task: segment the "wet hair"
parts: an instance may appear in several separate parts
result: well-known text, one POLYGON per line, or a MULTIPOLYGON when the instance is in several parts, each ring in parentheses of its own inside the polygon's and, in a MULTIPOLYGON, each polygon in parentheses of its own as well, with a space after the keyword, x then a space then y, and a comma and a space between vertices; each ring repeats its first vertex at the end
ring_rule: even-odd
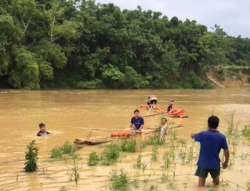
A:
POLYGON ((219 118, 216 116, 210 116, 208 119, 208 127, 211 128, 216 129, 218 127, 219 123, 219 118))
POLYGON ((134 109, 134 115, 136 112, 140 113, 140 112, 137 108, 135 111, 134 109))
POLYGON ((39 126, 41 128, 45 126, 45 124, 44 123, 40 123, 39 126))
POLYGON ((167 122, 167 119, 166 118, 162 118, 161 121, 164 120, 167 122))

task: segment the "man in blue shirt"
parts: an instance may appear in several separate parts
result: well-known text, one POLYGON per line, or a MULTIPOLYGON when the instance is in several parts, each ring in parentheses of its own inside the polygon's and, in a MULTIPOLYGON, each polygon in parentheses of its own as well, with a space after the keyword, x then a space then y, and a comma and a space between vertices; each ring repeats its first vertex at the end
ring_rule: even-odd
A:
POLYGON ((137 109, 135 110, 134 111, 134 117, 131 118, 131 122, 130 127, 131 129, 134 125, 136 131, 141 131, 142 127, 143 129, 144 124, 144 120, 143 118, 139 116, 139 110, 137 109))
POLYGON ((205 182, 208 174, 209 172, 212 178, 213 178, 213 182, 215 185, 219 185, 220 165, 219 152, 220 154, 221 149, 223 149, 224 150, 225 160, 222 164, 223 169, 226 169, 228 165, 229 157, 229 152, 226 137, 218 131, 217 132, 217 128, 219 124, 219 118, 215 116, 212 116, 208 118, 208 131, 204 131, 196 134, 191 134, 191 136, 195 141, 200 142, 200 151, 199 158, 197 164, 197 169, 195 175, 199 177, 198 187, 205 187, 205 182))

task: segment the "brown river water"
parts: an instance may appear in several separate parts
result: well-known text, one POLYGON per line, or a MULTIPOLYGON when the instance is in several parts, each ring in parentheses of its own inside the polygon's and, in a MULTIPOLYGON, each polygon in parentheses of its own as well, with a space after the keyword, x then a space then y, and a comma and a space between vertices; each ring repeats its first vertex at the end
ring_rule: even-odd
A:
MULTIPOLYGON (((70 182, 68 173, 72 166, 72 160, 53 160, 49 158, 49 153, 52 148, 67 141, 73 143, 76 138, 85 139, 91 131, 91 136, 109 136, 111 132, 91 130, 95 128, 104 129, 123 129, 128 127, 134 110, 138 108, 141 104, 145 104, 148 96, 154 93, 158 98, 158 106, 166 108, 170 100, 175 100, 174 108, 183 108, 189 117, 181 119, 172 118, 168 121, 184 124, 182 128, 178 129, 178 137, 192 141, 190 137, 191 133, 200 131, 206 128, 206 120, 214 112, 221 120, 219 128, 222 132, 226 131, 230 114, 235 111, 234 119, 240 129, 250 122, 250 88, 224 89, 202 90, 128 90, 122 91, 118 90, 64 91, 28 91, 0 90, 0 144, 0 190, 19 190, 23 191, 34 190, 44 190, 59 191, 64 186, 66 190, 90 191, 95 190, 110 190, 110 185, 108 177, 111 170, 123 168, 132 175, 136 173, 133 165, 136 161, 138 153, 125 153, 117 163, 111 166, 103 166, 91 167, 87 166, 88 154, 92 151, 101 151, 100 146, 85 146, 76 152, 82 159, 78 162, 80 175, 79 186, 75 186, 74 182, 70 182), (35 139, 39 150, 38 171, 33 173, 25 173, 23 169, 26 146, 35 139), (53 134, 43 137, 37 137, 38 125, 41 121, 46 124, 46 130, 53 134)), ((230 169, 222 170, 221 177, 226 183, 217 187, 212 186, 210 175, 207 181, 206 188, 200 189, 196 187, 198 179, 194 174, 196 167, 196 159, 189 165, 176 164, 176 176, 177 186, 174 190, 241 190, 246 190, 250 175, 250 155, 244 160, 239 157, 243 153, 250 153, 249 144, 244 144, 239 140, 240 144, 237 148, 238 157, 230 169)), ((130 190, 169 190, 166 184, 161 182, 160 177, 154 174, 161 174, 161 166, 156 162, 150 164, 150 149, 146 149, 144 154, 148 167, 153 174, 148 176, 148 187, 130 187, 130 190)), ((159 124, 160 115, 145 118, 145 128, 151 128, 159 124)), ((149 115, 146 110, 141 109, 141 116, 149 115)), ((163 154, 159 152, 159 157, 163 154)), ((139 182, 139 186, 144 183, 139 182)))

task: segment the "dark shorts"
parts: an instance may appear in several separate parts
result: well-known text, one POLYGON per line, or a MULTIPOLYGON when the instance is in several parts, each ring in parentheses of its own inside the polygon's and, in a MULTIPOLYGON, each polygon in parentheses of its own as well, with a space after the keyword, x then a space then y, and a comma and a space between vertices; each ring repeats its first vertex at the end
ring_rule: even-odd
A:
POLYGON ((150 104, 157 104, 157 100, 150 100, 150 104))
POLYGON ((198 167, 197 168, 197 169, 195 173, 196 176, 203 178, 207 178, 208 174, 209 172, 210 174, 213 179, 220 175, 220 168, 218 169, 206 169, 198 167))

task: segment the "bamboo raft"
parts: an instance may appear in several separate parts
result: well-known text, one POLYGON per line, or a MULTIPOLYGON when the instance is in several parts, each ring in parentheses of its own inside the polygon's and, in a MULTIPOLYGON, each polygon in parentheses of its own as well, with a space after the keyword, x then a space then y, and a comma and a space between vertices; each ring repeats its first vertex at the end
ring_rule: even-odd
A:
POLYGON ((79 145, 85 144, 86 145, 96 145, 105 143, 110 142, 117 139, 110 137, 106 137, 104 138, 98 138, 87 140, 85 140, 75 139, 74 144, 79 145))
MULTIPOLYGON (((75 139, 74 144, 79 145, 97 145, 107 143, 113 141, 124 139, 127 139, 131 137, 131 136, 116 136, 114 137, 98 137, 90 139, 90 137, 88 137, 84 140, 79 139, 75 139)), ((154 133, 152 132, 160 131, 160 128, 148 128, 147 130, 143 130, 140 132, 134 132, 132 136, 145 135, 150 134, 154 133)), ((184 126, 181 124, 169 124, 169 128, 171 129, 180 127, 184 126)))
POLYGON ((171 115, 167 115, 168 117, 177 118, 188 118, 190 116, 183 116, 171 115))
MULTIPOLYGON (((95 138, 91 138, 93 139, 88 138, 84 140, 79 139, 75 139, 74 144, 79 145, 84 145, 82 144, 89 145, 96 145, 106 143, 113 141, 124 139, 130 138, 132 136, 114 136, 116 137, 111 137, 95 138)), ((140 131, 142 132, 137 132, 133 133, 132 137, 133 136, 136 136, 144 134, 144 135, 152 133, 158 130, 154 128, 155 129, 151 129, 140 131)))

